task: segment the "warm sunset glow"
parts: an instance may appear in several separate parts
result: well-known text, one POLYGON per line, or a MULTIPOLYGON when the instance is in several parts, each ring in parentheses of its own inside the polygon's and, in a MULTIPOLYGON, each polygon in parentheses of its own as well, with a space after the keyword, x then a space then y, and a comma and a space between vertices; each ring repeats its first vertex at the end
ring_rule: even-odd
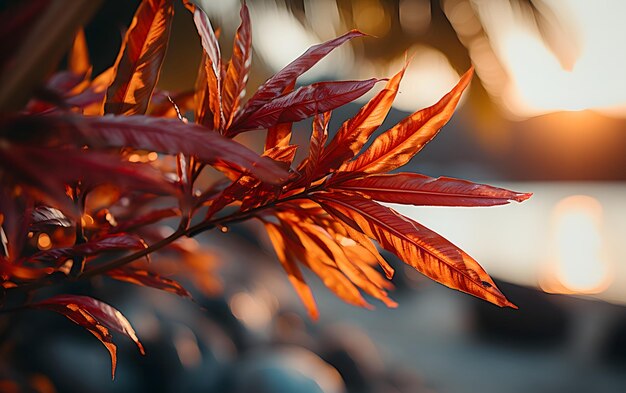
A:
MULTIPOLYGON (((489 93, 513 115, 524 117, 557 111, 573 111, 592 109, 624 117, 626 105, 626 80, 623 76, 623 71, 626 67, 626 52, 623 41, 616 37, 626 37, 626 26, 621 19, 626 11, 626 3, 617 1, 600 3, 570 0, 566 1, 546 1, 545 4, 553 10, 558 10, 558 20, 550 20, 552 24, 566 27, 559 38, 574 46, 566 53, 555 53, 555 45, 550 46, 526 7, 522 3, 503 1, 478 1, 473 3, 493 50, 493 54, 472 50, 473 42, 469 44, 470 52, 489 93), (508 78, 504 83, 490 83, 491 74, 480 70, 481 66, 490 61, 494 53, 508 78)), ((566 45, 556 45, 556 50, 560 50, 566 45)))
POLYGON ((578 195, 565 198, 558 203, 553 211, 553 238, 555 249, 554 260, 548 274, 554 276, 547 278, 547 285, 542 285, 543 289, 549 292, 591 294, 601 293, 608 287, 611 281, 609 264, 603 250, 602 227, 603 212, 600 203, 592 197, 578 195))
MULTIPOLYGON (((460 76, 454 69, 445 55, 440 51, 431 47, 421 46, 414 46, 407 51, 411 60, 400 86, 400 90, 393 103, 394 108, 407 112, 411 112, 434 104, 458 82, 460 76)), ((392 75, 404 66, 405 58, 403 57, 389 65, 387 73, 392 75)))
MULTIPOLYGON (((256 22, 252 24, 253 34, 253 47, 256 52, 269 67, 272 71, 278 71, 304 52, 311 46, 324 41, 317 34, 308 29, 291 13, 287 9, 280 7, 272 2, 249 4, 251 16, 256 22)), ((324 59, 297 80, 302 83, 314 81, 324 76, 335 75, 343 69, 350 69, 354 57, 348 44, 334 50, 324 59), (337 67, 338 63, 342 66, 337 67)))

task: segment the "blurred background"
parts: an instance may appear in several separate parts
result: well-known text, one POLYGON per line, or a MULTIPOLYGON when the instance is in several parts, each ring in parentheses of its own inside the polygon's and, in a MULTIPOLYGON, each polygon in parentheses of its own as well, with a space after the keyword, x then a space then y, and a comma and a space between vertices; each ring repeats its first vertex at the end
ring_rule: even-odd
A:
MULTIPOLYGON (((38 336, 37 350, 24 352, 16 368, 30 368, 39 384, 52 384, 57 391, 340 392, 488 392, 626 392, 626 84, 626 3, 622 1, 548 0, 248 0, 253 28, 253 63, 249 92, 309 47, 355 28, 372 35, 342 46, 302 77, 299 82, 391 76, 400 69, 407 54, 412 60, 391 113, 382 130, 411 113, 439 100, 472 64, 477 74, 452 120, 406 169, 434 176, 459 177, 535 194, 527 203, 490 208, 394 207, 450 239, 480 262, 519 310, 501 309, 430 282, 387 255, 397 268, 393 296, 401 305, 396 309, 361 310, 343 304, 312 278, 322 320, 313 324, 307 319, 260 229, 252 223, 233 227, 228 234, 209 234, 189 247, 202 247, 207 278, 196 290, 197 305, 159 292, 108 282, 91 289, 114 304, 130 319, 146 347, 147 357, 140 357, 133 348, 121 346, 116 382, 108 382, 108 357, 93 339, 59 317, 28 315, 22 337, 38 336), (36 335, 42 328, 55 334, 36 335)), ((159 86, 172 93, 192 89, 202 49, 190 14, 178 3, 172 38, 159 86)), ((139 2, 106 2, 85 30, 96 74, 113 64, 124 29, 128 25, 139 2)), ((229 58, 233 35, 239 23, 239 0, 205 1, 200 3, 220 30, 223 57, 229 58)), ((334 111, 330 129, 334 129, 359 109, 359 102, 334 111)), ((307 124, 297 125, 293 137, 306 145, 310 132, 307 124)), ((265 135, 242 135, 241 141, 258 149, 265 135)))

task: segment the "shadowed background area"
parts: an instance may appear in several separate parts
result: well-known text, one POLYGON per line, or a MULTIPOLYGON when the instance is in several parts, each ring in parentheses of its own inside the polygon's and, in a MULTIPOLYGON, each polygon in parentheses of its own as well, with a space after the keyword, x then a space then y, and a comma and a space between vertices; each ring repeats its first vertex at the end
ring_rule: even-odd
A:
MULTIPOLYGON (((143 341, 149 356, 141 357, 130 347, 120 347, 119 371, 114 383, 108 382, 107 359, 92 338, 59 318, 45 328, 56 334, 36 335, 44 319, 36 315, 19 316, 23 337, 37 336, 36 343, 18 339, 15 345, 24 350, 18 366, 49 377, 57 391, 118 391, 291 392, 582 392, 623 392, 626 387, 626 248, 626 81, 625 2, 498 0, 248 0, 255 41, 249 92, 309 47, 356 28, 376 37, 359 38, 333 52, 300 79, 300 83, 331 79, 358 79, 393 76, 409 56, 411 62, 383 131, 410 113, 438 101, 472 64, 477 73, 452 120, 407 168, 431 176, 451 176, 535 194, 525 204, 485 208, 394 207, 450 239, 474 257, 499 281, 499 287, 520 310, 504 310, 432 283, 387 255, 397 269, 392 296, 401 305, 396 309, 361 310, 336 300, 320 283, 311 279, 321 312, 321 322, 311 323, 306 318, 259 227, 251 223, 233 227, 228 235, 213 233, 202 238, 224 288, 195 294, 202 308, 166 294, 106 282, 94 291, 113 295, 143 341), (236 250, 222 255, 220 249, 236 250)), ((202 49, 190 14, 177 2, 172 37, 159 85, 173 94, 193 88, 202 49)), ((124 32, 139 2, 104 2, 85 30, 96 75, 114 62, 124 32)), ((227 59, 239 20, 239 0, 198 2, 221 30, 220 43, 227 59)), ((332 112, 331 133, 370 97, 332 112)), ((306 145, 310 131, 309 123, 295 126, 294 139, 306 145)), ((264 136, 244 134, 237 139, 259 151, 264 136)))

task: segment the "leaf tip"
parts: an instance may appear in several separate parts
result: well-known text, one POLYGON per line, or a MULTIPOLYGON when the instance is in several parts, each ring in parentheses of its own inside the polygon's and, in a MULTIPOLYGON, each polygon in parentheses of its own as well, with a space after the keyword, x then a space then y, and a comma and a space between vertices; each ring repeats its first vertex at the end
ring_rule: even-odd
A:
POLYGON ((517 202, 522 202, 527 200, 534 195, 532 194, 534 193, 518 193, 514 196, 513 200, 517 202))
POLYGON ((505 302, 504 307, 507 307, 517 310, 520 308, 518 306, 507 300, 506 299, 506 304, 505 302))

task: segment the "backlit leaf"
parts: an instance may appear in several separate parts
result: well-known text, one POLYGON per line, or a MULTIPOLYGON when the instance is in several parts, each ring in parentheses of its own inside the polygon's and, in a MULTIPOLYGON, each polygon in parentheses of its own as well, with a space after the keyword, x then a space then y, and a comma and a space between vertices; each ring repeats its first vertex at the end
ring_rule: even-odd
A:
POLYGON ((170 30, 174 12, 173 0, 143 0, 137 10, 124 39, 123 44, 114 66, 115 78, 107 91, 105 105, 105 113, 129 115, 145 113, 147 109, 153 90, 156 85, 169 40, 170 30))
MULTIPOLYGON (((195 7, 193 14, 195 24, 201 39, 201 43, 205 54, 203 57, 207 87, 203 101, 208 102, 213 121, 212 128, 219 131, 224 126, 224 115, 222 103, 222 81, 221 72, 222 66, 220 49, 217 37, 208 17, 204 11, 199 7, 195 7)), ((202 124, 210 126, 206 121, 202 124)))
POLYGON ((91 71, 92 66, 91 65, 84 29, 80 28, 77 32, 68 57, 68 69, 73 73, 77 75, 83 75, 87 76, 91 71))
POLYGON ((277 216, 284 224, 282 226, 284 231, 287 235, 285 239, 288 245, 288 249, 296 255, 298 259, 314 272, 333 293, 349 304, 365 308, 373 307, 365 301, 358 289, 344 274, 338 267, 336 263, 319 246, 316 242, 297 225, 293 225, 298 218, 287 212, 283 212, 277 216))
POLYGON ((359 111, 355 116, 343 123, 343 124, 335 136, 324 150, 323 156, 319 165, 319 170, 321 174, 325 174, 330 170, 334 170, 347 161, 357 155, 374 131, 382 124, 388 113, 397 94, 399 85, 406 69, 406 66, 387 82, 386 86, 365 105, 359 111))
POLYGON ((305 307, 309 315, 312 320, 318 320, 319 314, 315 300, 309 287, 306 283, 304 278, 294 258, 286 245, 283 233, 281 231, 279 226, 269 222, 264 222, 267 232, 280 262, 283 268, 287 274, 288 278, 305 307))
POLYGON ((332 188, 359 193, 377 201, 404 204, 442 206, 490 206, 506 204, 512 201, 521 202, 529 198, 532 194, 520 193, 486 185, 473 183, 465 180, 444 177, 434 178, 415 173, 398 173, 383 175, 372 175, 364 178, 350 180, 331 185, 332 188))
POLYGON ((329 213, 372 238, 377 240, 383 248, 395 254, 406 263, 412 266, 428 277, 451 288, 459 290, 483 299, 502 307, 516 307, 504 297, 490 277, 474 259, 439 235, 418 223, 401 215, 389 208, 360 196, 341 193, 315 194, 314 198, 329 213))
POLYGON ((222 89, 222 103, 225 120, 225 128, 228 128, 232 121, 240 106, 240 101, 245 95, 245 90, 251 63, 252 47, 251 24, 248 9, 244 1, 240 11, 241 23, 236 33, 233 46, 233 52, 232 57, 228 63, 225 77, 222 89))
POLYGON ((325 112, 346 104, 356 99, 371 89, 379 80, 374 78, 362 81, 351 81, 321 82, 299 88, 292 92, 277 98, 260 107, 253 113, 234 124, 229 136, 246 130, 258 128, 268 128, 280 123, 295 122, 312 116, 316 114, 325 112))
POLYGON ((136 343, 142 355, 146 353, 129 321, 116 309, 107 304, 93 298, 87 296, 73 295, 58 295, 51 298, 29 305, 33 308, 50 310, 62 314, 75 323, 85 328, 100 340, 110 353, 112 362, 112 378, 114 378, 117 363, 116 350, 117 349, 109 330, 113 330, 117 332, 125 335, 136 343))
POLYGON ((358 173, 381 173, 390 171, 405 164, 427 144, 450 119, 463 92, 469 84, 473 74, 473 67, 462 76, 458 84, 438 102, 432 106, 414 113, 375 139, 371 146, 354 160, 343 165, 339 171, 358 173))
POLYGON ((356 30, 352 30, 339 37, 311 47, 303 54, 282 69, 264 83, 250 99, 245 105, 240 116, 236 119, 235 123, 239 123, 239 119, 246 118, 270 101, 283 94, 284 89, 288 86, 295 83, 296 79, 323 58, 334 49, 352 38, 364 36, 366 35, 356 30))

